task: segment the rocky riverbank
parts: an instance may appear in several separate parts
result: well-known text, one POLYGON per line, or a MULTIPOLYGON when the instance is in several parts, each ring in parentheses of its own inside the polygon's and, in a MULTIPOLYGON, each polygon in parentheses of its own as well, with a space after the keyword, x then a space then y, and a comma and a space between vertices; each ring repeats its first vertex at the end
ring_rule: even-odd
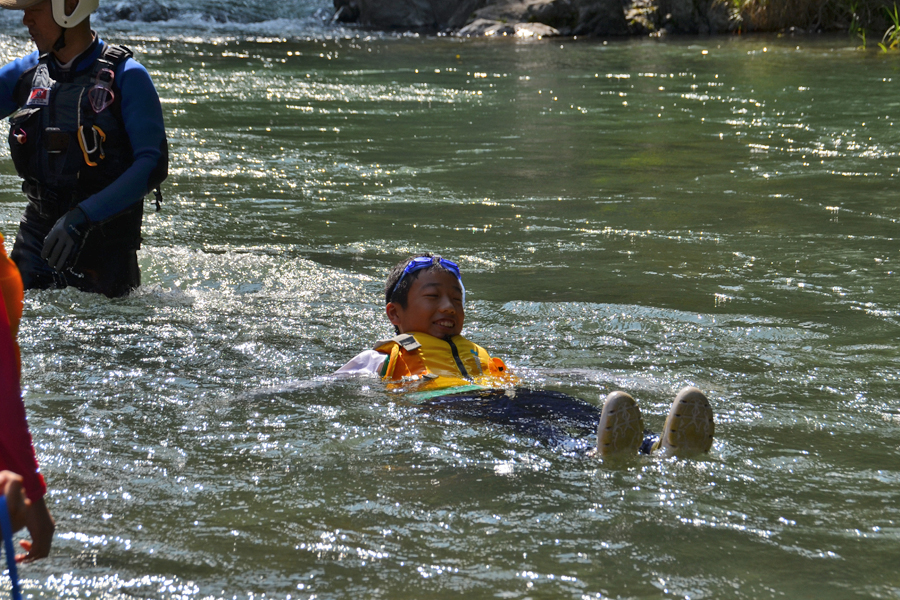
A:
POLYGON ((654 33, 722 33, 735 29, 735 16, 725 3, 718 0, 635 0, 626 4, 621 0, 334 0, 336 21, 355 23, 367 28, 453 34, 463 36, 501 36, 506 35, 529 36, 618 36, 654 33))
MULTIPOLYGON (((892 35, 884 44, 894 49, 900 48, 900 23, 895 24, 899 0, 332 0, 333 10, 316 2, 317 10, 307 17, 325 24, 349 24, 365 29, 465 36, 525 37, 572 36, 598 37, 681 34, 694 35, 764 32, 808 33, 826 31, 845 31, 865 46, 867 37, 874 44, 892 35)), ((261 0, 224 0, 199 7, 191 0, 119 0, 103 3, 96 11, 102 21, 167 21, 184 16, 223 23, 252 23, 277 18, 270 10, 260 10, 261 0)), ((295 19, 308 3, 304 0, 292 8, 295 19)))
POLYGON ((540 37, 560 35, 604 37, 633 35, 700 34, 765 31, 788 31, 800 33, 827 30, 851 30, 856 23, 884 32, 883 7, 889 7, 891 0, 863 0, 852 6, 865 8, 868 12, 864 19, 859 8, 855 14, 848 3, 840 0, 783 0, 777 3, 761 0, 412 0, 334 0, 334 22, 353 23, 370 29, 439 33, 463 36, 501 36, 540 37))

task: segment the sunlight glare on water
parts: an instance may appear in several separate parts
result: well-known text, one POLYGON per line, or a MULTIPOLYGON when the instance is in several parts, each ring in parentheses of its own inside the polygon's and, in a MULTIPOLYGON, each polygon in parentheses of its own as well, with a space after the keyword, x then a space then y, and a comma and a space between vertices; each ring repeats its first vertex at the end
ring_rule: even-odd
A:
MULTIPOLYGON (((845 38, 513 42, 373 35, 334 29, 263 31, 274 23, 225 23, 187 17, 169 24, 108 23, 103 35, 127 43, 151 72, 162 98, 173 155, 161 213, 146 204, 140 290, 113 301, 71 290, 28 291, 20 338, 26 406, 58 528, 52 558, 20 568, 26 592, 34 597, 252 598, 443 597, 726 598, 897 596, 898 509, 897 300, 896 183, 900 173, 896 57, 856 51, 845 38), (717 435, 710 456, 688 461, 637 458, 614 464, 459 415, 409 405, 385 392, 378 380, 335 380, 329 373, 391 332, 381 303, 384 276, 399 259, 426 249, 460 262, 467 288, 466 335, 509 363, 529 387, 564 391, 599 406, 607 393, 622 388, 639 400, 647 427, 659 431, 674 393, 686 384, 705 389, 716 412, 717 435)), ((0 221, 9 251, 24 203, 8 153, 0 171, 0 221)), ((23 54, 28 41, 14 27, 0 38, 3 59, 23 54)))

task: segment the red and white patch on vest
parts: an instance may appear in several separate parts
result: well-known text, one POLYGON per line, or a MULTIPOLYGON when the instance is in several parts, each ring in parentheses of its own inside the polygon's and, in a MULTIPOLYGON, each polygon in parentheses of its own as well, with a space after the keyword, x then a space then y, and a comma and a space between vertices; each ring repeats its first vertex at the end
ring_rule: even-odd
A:
POLYGON ((50 98, 50 88, 36 87, 31 90, 26 106, 48 106, 50 98))

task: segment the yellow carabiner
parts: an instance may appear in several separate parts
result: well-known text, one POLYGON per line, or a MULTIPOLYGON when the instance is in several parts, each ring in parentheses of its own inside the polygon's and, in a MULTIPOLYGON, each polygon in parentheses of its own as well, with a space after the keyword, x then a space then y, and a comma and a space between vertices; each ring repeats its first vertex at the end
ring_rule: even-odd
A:
POLYGON ((88 149, 84 134, 84 126, 80 127, 78 137, 79 144, 84 156, 85 161, 87 165, 93 167, 97 166, 96 162, 91 161, 89 156, 99 150, 99 160, 105 159, 105 155, 103 147, 103 143, 106 139, 106 133, 95 124, 92 128, 92 132, 94 144, 93 148, 88 149))
POLYGON ((104 131, 100 128, 94 124, 93 129, 100 134, 99 149, 100 153, 99 157, 101 160, 105 159, 105 153, 104 149, 103 144, 106 140, 106 135, 104 131))

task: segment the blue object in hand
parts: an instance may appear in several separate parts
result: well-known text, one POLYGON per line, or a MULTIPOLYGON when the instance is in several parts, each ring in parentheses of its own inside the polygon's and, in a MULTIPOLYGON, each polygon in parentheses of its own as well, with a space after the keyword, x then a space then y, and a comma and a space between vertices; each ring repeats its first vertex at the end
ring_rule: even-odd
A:
POLYGON ((0 495, 0 529, 2 529, 3 547, 5 551, 9 576, 11 580, 11 596, 13 600, 21 600, 21 593, 19 585, 15 555, 12 537, 12 529, 5 495, 0 495))
POLYGON ((77 206, 61 217, 56 222, 45 239, 41 255, 51 267, 59 271, 65 270, 73 265, 77 259, 86 238, 92 227, 91 221, 80 207, 77 206))

